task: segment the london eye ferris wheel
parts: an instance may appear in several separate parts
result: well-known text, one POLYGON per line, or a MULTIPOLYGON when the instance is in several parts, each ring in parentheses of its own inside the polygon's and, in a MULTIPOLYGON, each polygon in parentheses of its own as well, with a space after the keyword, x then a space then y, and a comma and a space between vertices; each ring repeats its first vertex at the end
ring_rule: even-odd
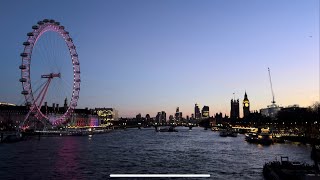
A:
POLYGON ((20 55, 22 59, 22 64, 18 67, 21 71, 21 77, 19 81, 22 83, 22 91, 21 93, 24 97, 29 110, 22 124, 22 128, 30 117, 35 117, 37 120, 50 122, 53 125, 58 125, 65 122, 70 117, 76 106, 79 98, 80 84, 80 65, 76 48, 68 31, 60 23, 53 20, 45 19, 32 26, 32 31, 26 34, 28 35, 27 41, 23 42, 24 50, 20 55), (50 113, 43 109, 43 104, 52 103, 54 108, 59 112, 59 108, 58 104, 63 102, 65 99, 69 99, 70 103, 61 111, 59 115, 53 115, 52 110, 50 113))

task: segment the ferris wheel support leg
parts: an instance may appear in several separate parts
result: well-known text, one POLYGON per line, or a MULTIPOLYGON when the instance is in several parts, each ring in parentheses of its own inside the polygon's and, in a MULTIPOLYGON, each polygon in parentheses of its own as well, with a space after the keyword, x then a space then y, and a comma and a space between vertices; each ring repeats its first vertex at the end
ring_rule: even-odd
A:
POLYGON ((30 115, 30 114, 33 109, 30 109, 30 110, 25 117, 19 128, 20 131, 23 127, 24 127, 25 123, 28 119, 30 115))
POLYGON ((49 85, 51 81, 51 79, 48 79, 48 80, 43 88, 39 94, 34 102, 36 103, 41 96, 41 104, 40 102, 39 107, 41 107, 41 105, 47 91, 49 85))
POLYGON ((44 100, 46 94, 51 81, 51 78, 49 79, 48 80, 45 87, 44 86, 44 90, 45 88, 44 93, 41 99, 40 103, 38 107, 40 107, 41 108, 43 100, 44 100))
POLYGON ((43 101, 48 89, 49 85, 51 81, 51 79, 50 77, 41 91, 36 99, 34 104, 31 107, 25 118, 22 123, 19 129, 20 130, 24 126, 26 121, 29 119, 31 112, 35 111, 35 107, 36 108, 40 111, 41 107, 43 101), (39 106, 35 105, 37 104, 36 103, 41 96, 41 100, 39 106), (40 109, 38 108, 39 107, 40 107, 40 109))

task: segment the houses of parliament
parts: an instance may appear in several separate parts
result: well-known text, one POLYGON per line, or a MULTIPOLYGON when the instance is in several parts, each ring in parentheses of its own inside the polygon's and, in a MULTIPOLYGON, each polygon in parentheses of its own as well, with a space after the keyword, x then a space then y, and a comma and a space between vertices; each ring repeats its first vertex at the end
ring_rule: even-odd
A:
MULTIPOLYGON (((231 104, 230 117, 232 120, 236 120, 240 118, 240 116, 239 99, 231 99, 231 104)), ((243 104, 243 118, 245 119, 249 116, 250 112, 250 102, 248 98, 246 91, 244 97, 242 104, 243 104)))

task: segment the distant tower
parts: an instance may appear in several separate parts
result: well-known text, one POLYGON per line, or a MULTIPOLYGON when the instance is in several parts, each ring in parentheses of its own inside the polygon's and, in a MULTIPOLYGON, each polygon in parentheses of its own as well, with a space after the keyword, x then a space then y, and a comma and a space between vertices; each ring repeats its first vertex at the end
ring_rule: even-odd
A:
POLYGON ((166 122, 166 113, 167 112, 163 111, 161 113, 161 120, 162 124, 165 124, 166 122))
POLYGON ((237 99, 231 99, 231 105, 230 118, 234 120, 239 118, 240 117, 239 114, 239 99, 235 100, 237 99))
POLYGON ((175 120, 180 121, 182 120, 182 112, 179 111, 179 107, 177 107, 176 110, 175 116, 175 120))
POLYGON ((199 104, 195 104, 195 112, 194 116, 195 114, 195 119, 201 119, 201 115, 199 106, 197 105, 199 104))
POLYGON ((56 104, 56 113, 59 113, 59 104, 56 104))
POLYGON ((250 112, 250 103, 248 98, 246 92, 245 93, 243 103, 243 117, 246 118, 249 116, 250 112))
POLYGON ((64 101, 64 110, 66 111, 68 109, 67 102, 67 96, 64 101))

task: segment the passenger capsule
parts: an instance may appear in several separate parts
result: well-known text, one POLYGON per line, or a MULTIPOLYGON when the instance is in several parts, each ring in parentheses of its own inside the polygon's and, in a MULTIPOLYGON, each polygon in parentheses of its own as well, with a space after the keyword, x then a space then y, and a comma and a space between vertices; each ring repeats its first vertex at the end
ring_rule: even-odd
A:
POLYGON ((22 82, 26 82, 28 80, 25 78, 20 78, 20 80, 18 81, 22 82))
POLYGON ((26 69, 26 66, 25 65, 21 65, 20 64, 19 69, 26 69))
POLYGON ((48 19, 44 19, 43 21, 44 23, 48 23, 50 21, 48 19))
POLYGON ((75 73, 80 74, 80 71, 75 71, 75 73))
POLYGON ((65 27, 64 26, 60 26, 59 29, 64 29, 65 27))
POLYGON ((26 95, 30 94, 27 92, 29 91, 24 90, 21 92, 21 94, 26 95))
POLYGON ((71 41, 72 43, 72 38, 68 38, 67 41, 71 41))
POLYGON ((35 35, 31 32, 27 33, 27 36, 33 36, 35 35))
POLYGON ((68 33, 70 32, 66 31, 62 34, 70 34, 68 33))
POLYGON ((72 49, 75 49, 75 46, 73 45, 69 47, 72 49))
POLYGON ((78 54, 74 54, 71 56, 75 57, 78 57, 78 54))
POLYGON ((30 42, 24 42, 23 45, 25 46, 29 46, 30 44, 30 42))
POLYGON ((79 88, 75 88, 76 91, 79 91, 81 89, 79 88))
POLYGON ((74 65, 79 65, 80 63, 79 62, 75 62, 74 65))
POLYGON ((28 55, 27 53, 21 53, 20 56, 25 57, 29 56, 28 55))
POLYGON ((41 21, 37 21, 39 22, 36 24, 41 25, 43 25, 45 23, 41 21))
POLYGON ((36 25, 33 25, 35 26, 32 26, 32 29, 38 30, 36 29, 40 28, 36 25))
POLYGON ((51 23, 55 23, 55 20, 52 19, 48 21, 51 23))
POLYGON ((76 79, 76 82, 81 82, 81 80, 80 79, 76 79))

